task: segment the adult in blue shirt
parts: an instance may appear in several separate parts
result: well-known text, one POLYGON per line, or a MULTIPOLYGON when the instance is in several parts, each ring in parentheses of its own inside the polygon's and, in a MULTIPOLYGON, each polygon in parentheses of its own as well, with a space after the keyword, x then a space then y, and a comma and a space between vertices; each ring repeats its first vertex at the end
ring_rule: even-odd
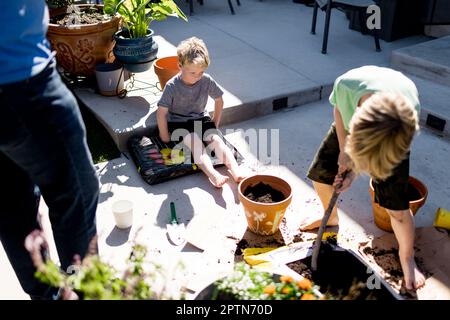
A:
POLYGON ((61 80, 56 70, 54 56, 45 37, 48 25, 48 10, 44 0, 17 0, 4 2, 0 11, 0 21, 7 21, 7 27, 0 28, 0 169, 2 173, 0 181, 0 239, 18 278, 23 288, 33 299, 52 298, 57 289, 47 287, 34 278, 35 269, 29 254, 24 247, 24 240, 31 231, 38 229, 37 214, 39 199, 35 191, 37 185, 49 209, 49 216, 62 269, 67 270, 75 254, 85 255, 90 241, 96 233, 95 216, 99 190, 98 180, 87 145, 85 127, 75 98, 61 80))

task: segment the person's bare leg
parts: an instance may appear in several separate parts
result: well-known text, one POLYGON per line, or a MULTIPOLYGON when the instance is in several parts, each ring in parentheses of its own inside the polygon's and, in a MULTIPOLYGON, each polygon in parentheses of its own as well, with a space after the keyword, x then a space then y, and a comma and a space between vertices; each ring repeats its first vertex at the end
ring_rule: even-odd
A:
POLYGON ((404 275, 405 287, 410 290, 413 289, 418 289, 425 284, 425 277, 419 270, 414 259, 414 246, 415 226, 412 212, 409 210, 387 210, 391 218, 391 224, 395 235, 399 244, 399 253, 400 261, 404 275))
POLYGON ((242 180, 247 176, 239 166, 231 150, 226 145, 224 141, 216 134, 211 134, 207 138, 210 142, 207 147, 214 151, 219 160, 221 160, 225 165, 227 167, 235 182, 239 183, 242 180))
MULTIPOLYGON (((304 231, 319 228, 322 221, 323 215, 328 207, 329 202, 331 199, 334 190, 333 186, 313 181, 312 180, 314 188, 320 199, 324 209, 321 215, 316 215, 310 216, 305 218, 300 225, 300 230, 304 231)), ((327 223, 327 226, 337 226, 339 222, 336 205, 333 210, 327 223)))
POLYGON ((191 150, 195 163, 198 164, 203 171, 208 177, 211 182, 215 187, 220 188, 229 180, 229 177, 221 174, 213 167, 211 160, 209 156, 206 152, 202 142, 197 134, 193 133, 184 137, 183 141, 187 147, 191 150))

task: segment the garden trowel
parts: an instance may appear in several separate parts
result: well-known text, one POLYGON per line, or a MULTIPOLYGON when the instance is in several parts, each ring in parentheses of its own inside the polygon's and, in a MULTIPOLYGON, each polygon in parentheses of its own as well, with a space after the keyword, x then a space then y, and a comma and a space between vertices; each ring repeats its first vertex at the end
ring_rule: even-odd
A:
POLYGON ((170 202, 170 223, 166 225, 167 232, 168 236, 172 243, 178 246, 179 246, 185 243, 185 227, 184 223, 180 224, 178 222, 176 214, 175 206, 174 202, 170 202))

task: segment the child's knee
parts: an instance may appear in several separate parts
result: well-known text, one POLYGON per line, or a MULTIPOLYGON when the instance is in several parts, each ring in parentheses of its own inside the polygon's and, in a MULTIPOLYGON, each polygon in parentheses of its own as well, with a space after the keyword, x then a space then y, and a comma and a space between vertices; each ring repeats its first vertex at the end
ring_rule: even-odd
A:
POLYGON ((388 209, 386 210, 391 218, 391 219, 395 219, 397 221, 402 222, 406 219, 410 217, 410 211, 408 210, 390 210, 388 209))

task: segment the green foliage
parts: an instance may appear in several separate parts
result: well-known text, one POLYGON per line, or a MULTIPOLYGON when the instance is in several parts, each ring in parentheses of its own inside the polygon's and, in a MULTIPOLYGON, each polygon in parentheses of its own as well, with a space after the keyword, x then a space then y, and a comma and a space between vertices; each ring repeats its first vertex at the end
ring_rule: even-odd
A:
POLYGON ((160 21, 165 19, 169 16, 177 17, 187 21, 187 17, 176 4, 173 0, 161 0, 160 2, 154 3, 149 0, 104 0, 104 13, 113 16, 117 14, 122 16, 125 27, 129 32, 131 38, 136 38, 144 36, 147 34, 147 30, 152 21, 160 21))
POLYGON ((92 256, 88 256, 82 261, 81 265, 75 267, 75 272, 71 274, 62 273, 56 265, 50 260, 39 266, 35 276, 42 282, 55 287, 68 288, 80 295, 84 299, 89 300, 93 299, 98 300, 145 300, 158 298, 157 294, 152 290, 151 285, 155 278, 155 274, 146 273, 143 266, 145 261, 147 250, 144 246, 139 245, 135 245, 131 255, 127 262, 127 267, 121 278, 118 276, 118 272, 110 265, 101 261, 97 255, 92 256))
POLYGON ((234 271, 231 275, 216 282, 216 289, 215 296, 211 297, 215 299, 220 293, 225 294, 234 299, 241 300, 295 300, 299 299, 304 300, 314 300, 319 298, 313 293, 319 289, 306 279, 296 281, 290 277, 286 276, 279 277, 269 273, 260 271, 256 269, 250 268, 246 263, 236 263, 234 271))

